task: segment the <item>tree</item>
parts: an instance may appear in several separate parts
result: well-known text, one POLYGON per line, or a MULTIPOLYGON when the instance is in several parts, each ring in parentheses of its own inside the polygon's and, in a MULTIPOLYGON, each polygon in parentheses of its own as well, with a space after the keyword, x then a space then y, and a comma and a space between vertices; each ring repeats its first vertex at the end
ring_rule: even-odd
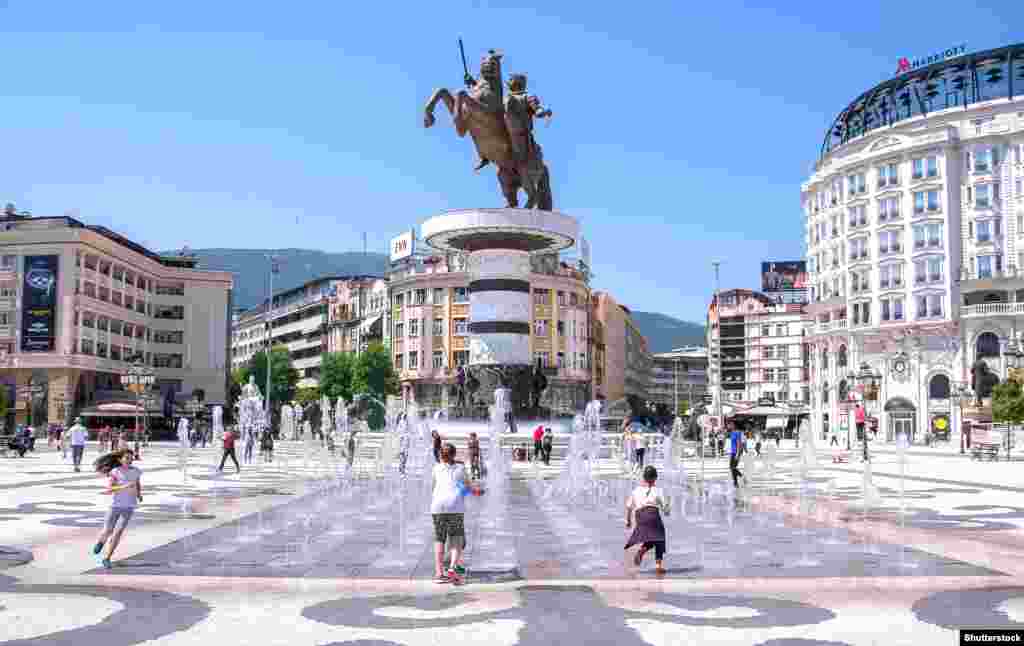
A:
POLYGON ((1024 390, 1019 382, 1012 380, 994 386, 992 396, 992 409, 993 421, 1001 423, 1024 423, 1024 390))
POLYGON ((353 398, 353 389, 354 375, 357 362, 356 354, 336 352, 324 356, 321 365, 319 383, 321 393, 326 396, 333 402, 339 397, 343 398, 346 402, 351 402, 353 398))
MULTIPOLYGON (((397 395, 400 391, 398 377, 392 365, 390 354, 387 348, 378 342, 369 346, 367 350, 358 356, 355 365, 352 382, 352 388, 354 395, 365 394, 369 395, 381 402, 385 402, 388 395, 397 395)), ((384 410, 379 406, 371 406, 367 421, 371 429, 377 429, 384 426, 384 410)))
MULTIPOLYGON (((293 400, 296 390, 296 385, 299 380, 298 372, 293 368, 288 351, 284 346, 278 346, 271 349, 271 395, 272 405, 276 410, 282 403, 293 400)), ((260 351, 251 358, 245 372, 246 382, 249 376, 254 377, 255 383, 260 389, 266 399, 267 360, 265 351, 260 351)))
POLYGON ((320 398, 320 388, 314 387, 299 388, 295 396, 295 401, 304 406, 310 403, 318 402, 320 398))

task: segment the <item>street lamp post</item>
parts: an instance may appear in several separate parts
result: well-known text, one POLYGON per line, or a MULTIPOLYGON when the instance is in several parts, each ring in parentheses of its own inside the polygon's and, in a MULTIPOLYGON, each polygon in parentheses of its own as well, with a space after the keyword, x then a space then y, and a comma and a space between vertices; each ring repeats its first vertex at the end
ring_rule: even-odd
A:
POLYGON ((136 441, 139 441, 139 410, 142 406, 142 396, 155 382, 155 373, 144 361, 139 354, 132 359, 132 364, 127 371, 120 376, 120 380, 125 389, 136 394, 135 431, 136 441))
MULTIPOLYGON (((876 401, 878 396, 878 383, 881 379, 881 375, 873 370, 867 362, 861 364, 860 370, 857 376, 857 381, 863 386, 864 398, 865 403, 872 401, 876 401)), ((868 446, 868 426, 866 423, 863 432, 863 459, 865 462, 869 461, 868 446)))
POLYGON ((964 427, 963 410, 963 402, 971 400, 974 395, 969 385, 963 382, 957 382, 952 390, 951 395, 959 410, 959 420, 958 420, 960 440, 960 453, 965 455, 965 436, 963 431, 964 427))
MULTIPOLYGON (((1004 357, 1007 369, 1006 374, 1007 381, 1012 378, 1016 379, 1019 374, 1020 369, 1024 366, 1024 350, 1022 346, 1020 338, 1018 337, 1009 342, 1007 348, 1004 352, 1004 357)), ((1009 425, 1006 426, 1006 437, 1005 444, 1007 461, 1010 457, 1011 435, 1009 425)))

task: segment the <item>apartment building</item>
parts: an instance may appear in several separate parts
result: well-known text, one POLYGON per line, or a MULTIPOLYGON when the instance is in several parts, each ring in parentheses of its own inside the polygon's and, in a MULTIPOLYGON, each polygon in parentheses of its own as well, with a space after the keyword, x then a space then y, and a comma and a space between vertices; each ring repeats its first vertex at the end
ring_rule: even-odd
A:
POLYGON ((702 346, 691 346, 678 348, 668 352, 652 354, 652 377, 648 392, 649 400, 657 404, 668 406, 669 411, 675 412, 683 408, 688 410, 701 401, 708 385, 708 349, 702 346))
POLYGON ((71 217, 32 217, 8 215, 0 219, 0 382, 8 388, 9 401, 16 403, 7 422, 40 424, 62 422, 74 414, 103 412, 85 410, 111 400, 135 400, 122 389, 120 378, 136 359, 153 370, 157 379, 153 390, 164 400, 153 405, 147 415, 161 417, 165 404, 202 389, 207 404, 223 404, 226 398, 228 373, 228 346, 233 277, 227 272, 200 270, 191 256, 162 256, 102 226, 87 225, 71 217))
POLYGON ((646 340, 634 322, 629 308, 620 304, 608 292, 594 292, 592 303, 594 320, 599 323, 602 335, 601 350, 600 382, 595 384, 596 395, 602 395, 613 404, 629 396, 634 396, 642 401, 647 401, 653 363, 646 340))

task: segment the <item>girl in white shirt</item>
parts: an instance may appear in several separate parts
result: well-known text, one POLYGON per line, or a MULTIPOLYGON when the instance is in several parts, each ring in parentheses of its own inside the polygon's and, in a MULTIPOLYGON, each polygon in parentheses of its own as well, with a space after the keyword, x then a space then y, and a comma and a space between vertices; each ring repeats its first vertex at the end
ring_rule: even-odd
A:
POLYGON ((634 565, 639 567, 648 549, 655 548, 656 574, 664 574, 663 560, 666 543, 666 537, 662 514, 669 515, 670 511, 669 501, 660 487, 655 486, 658 475, 654 466, 647 466, 643 473, 644 484, 637 487, 626 500, 626 528, 633 527, 635 522, 635 528, 624 549, 628 549, 634 545, 641 545, 634 558, 634 565))

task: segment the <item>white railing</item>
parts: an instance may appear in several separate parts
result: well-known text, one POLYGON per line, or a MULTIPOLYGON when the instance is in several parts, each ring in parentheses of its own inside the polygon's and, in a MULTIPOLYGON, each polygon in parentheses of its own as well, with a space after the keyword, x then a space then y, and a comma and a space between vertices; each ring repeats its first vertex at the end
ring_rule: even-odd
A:
POLYGON ((829 332, 832 328, 832 321, 826 322, 819 322, 818 327, 818 332, 829 332))
POLYGON ((1009 315, 1017 315, 1024 314, 1024 302, 1018 303, 988 303, 966 306, 961 309, 962 315, 967 317, 974 316, 983 316, 1004 314, 1009 315))

